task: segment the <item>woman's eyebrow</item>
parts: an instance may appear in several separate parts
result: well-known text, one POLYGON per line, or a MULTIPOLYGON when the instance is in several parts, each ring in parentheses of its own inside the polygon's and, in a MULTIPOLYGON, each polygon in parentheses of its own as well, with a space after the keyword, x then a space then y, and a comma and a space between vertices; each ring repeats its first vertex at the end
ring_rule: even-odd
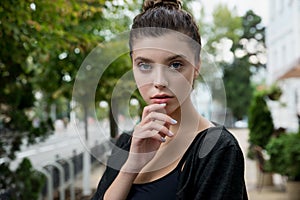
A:
MULTIPOLYGON (((187 57, 185 55, 179 54, 180 55, 176 55, 168 57, 165 59, 165 62, 167 62, 177 59, 182 59, 187 60, 187 57)), ((146 62, 149 63, 154 63, 154 61, 152 59, 139 56, 140 57, 135 58, 134 60, 135 62, 140 61, 146 62)))
POLYGON ((171 61, 177 59, 182 59, 187 60, 187 57, 185 55, 179 54, 180 55, 176 55, 166 58, 166 61, 171 61))
POLYGON ((142 61, 148 63, 153 63, 154 61, 148 58, 143 57, 139 56, 140 57, 136 57, 134 60, 135 62, 140 61, 142 61))

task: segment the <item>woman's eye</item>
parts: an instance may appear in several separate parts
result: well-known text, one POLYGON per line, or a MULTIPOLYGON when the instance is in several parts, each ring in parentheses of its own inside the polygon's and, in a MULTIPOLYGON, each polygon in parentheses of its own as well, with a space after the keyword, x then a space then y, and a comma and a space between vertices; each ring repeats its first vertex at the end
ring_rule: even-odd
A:
POLYGON ((178 70, 183 66, 180 62, 175 62, 171 64, 170 67, 171 69, 178 70))
POLYGON ((139 69, 143 71, 147 71, 152 69, 152 66, 150 64, 144 63, 139 63, 138 65, 139 69))

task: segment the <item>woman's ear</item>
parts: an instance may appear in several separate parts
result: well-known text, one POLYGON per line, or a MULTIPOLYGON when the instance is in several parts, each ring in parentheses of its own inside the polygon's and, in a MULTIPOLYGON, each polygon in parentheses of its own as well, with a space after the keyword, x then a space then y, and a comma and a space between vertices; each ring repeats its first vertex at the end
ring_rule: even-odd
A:
POLYGON ((199 75, 200 73, 201 61, 200 59, 198 63, 196 63, 195 68, 194 79, 196 79, 199 75))

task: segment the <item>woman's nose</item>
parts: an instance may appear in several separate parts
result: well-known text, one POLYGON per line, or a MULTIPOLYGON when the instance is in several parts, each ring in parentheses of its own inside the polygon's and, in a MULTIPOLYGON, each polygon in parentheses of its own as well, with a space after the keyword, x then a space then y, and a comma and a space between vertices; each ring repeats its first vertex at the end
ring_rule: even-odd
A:
POLYGON ((157 66, 154 75, 155 76, 154 79, 154 86, 159 89, 162 88, 164 88, 168 86, 168 82, 166 77, 164 73, 164 69, 162 69, 166 66, 159 66, 158 68, 157 66))

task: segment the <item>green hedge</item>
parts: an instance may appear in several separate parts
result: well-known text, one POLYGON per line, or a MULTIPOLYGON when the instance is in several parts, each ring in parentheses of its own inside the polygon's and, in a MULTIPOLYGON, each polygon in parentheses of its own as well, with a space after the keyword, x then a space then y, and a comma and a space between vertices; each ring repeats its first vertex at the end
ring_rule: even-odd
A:
POLYGON ((249 141, 251 145, 256 145, 261 147, 264 149, 274 131, 274 127, 273 120, 265 99, 265 95, 262 93, 257 93, 253 95, 253 99, 252 99, 249 111, 248 120, 248 125, 250 133, 249 134, 249 141))
POLYGON ((300 134, 298 133, 290 133, 286 134, 283 134, 278 137, 274 138, 272 138, 269 142, 266 147, 267 152, 270 156, 270 158, 267 162, 266 167, 267 170, 273 172, 288 176, 289 180, 294 180, 300 181, 300 134))

